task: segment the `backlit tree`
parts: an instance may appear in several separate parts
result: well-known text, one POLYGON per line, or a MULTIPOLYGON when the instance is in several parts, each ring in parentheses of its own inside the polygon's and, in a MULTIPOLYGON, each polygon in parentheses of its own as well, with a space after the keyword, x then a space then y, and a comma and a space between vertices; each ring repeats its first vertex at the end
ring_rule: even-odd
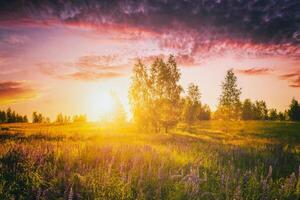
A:
POLYGON ((222 94, 220 95, 218 108, 217 109, 217 113, 219 117, 220 118, 228 120, 235 120, 240 118, 241 108, 240 97, 241 93, 241 89, 239 88, 238 87, 237 82, 237 78, 234 73, 232 69, 228 70, 223 83, 222 84, 222 94))
POLYGON ((288 114, 290 120, 295 121, 300 121, 300 106, 297 100, 293 98, 291 103, 289 107, 288 114))
POLYGON ((196 121, 200 114, 201 108, 201 104, 200 99, 201 95, 198 86, 192 83, 193 84, 190 84, 187 91, 187 95, 184 99, 183 112, 183 119, 186 123, 191 124, 196 121))
POLYGON ((134 121, 141 127, 149 129, 152 128, 158 133, 162 127, 167 132, 169 128, 173 126, 178 122, 180 114, 180 96, 182 89, 179 84, 180 74, 178 67, 173 56, 170 56, 166 62, 161 58, 156 58, 156 59, 149 69, 140 61, 134 66, 131 86, 129 92, 129 97, 134 121))

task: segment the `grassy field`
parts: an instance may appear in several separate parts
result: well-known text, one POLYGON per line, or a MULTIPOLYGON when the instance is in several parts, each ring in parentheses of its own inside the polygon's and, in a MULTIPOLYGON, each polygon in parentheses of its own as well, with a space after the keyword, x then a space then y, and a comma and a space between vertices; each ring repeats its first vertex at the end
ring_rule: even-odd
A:
POLYGON ((0 126, 0 199, 97 199, 101 200, 110 199, 234 199, 289 199, 293 200, 300 199, 300 123, 282 122, 235 122, 205 121, 189 127, 182 124, 168 133, 154 134, 141 132, 131 127, 116 128, 116 126, 106 127, 96 124, 45 125, 29 124, 4 124, 0 126))

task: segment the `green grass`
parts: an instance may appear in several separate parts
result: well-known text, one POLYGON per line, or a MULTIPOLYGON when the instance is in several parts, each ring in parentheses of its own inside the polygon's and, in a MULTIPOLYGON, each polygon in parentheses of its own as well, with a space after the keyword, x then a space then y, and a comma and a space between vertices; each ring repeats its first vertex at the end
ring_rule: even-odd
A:
POLYGON ((103 127, 98 124, 45 125, 29 124, 5 124, 0 126, 0 199, 151 199, 292 199, 300 199, 300 181, 299 177, 300 153, 300 123, 282 122, 259 122, 253 121, 239 122, 206 121, 198 123, 191 127, 181 124, 167 134, 156 134, 146 133, 136 130, 132 127, 103 127))

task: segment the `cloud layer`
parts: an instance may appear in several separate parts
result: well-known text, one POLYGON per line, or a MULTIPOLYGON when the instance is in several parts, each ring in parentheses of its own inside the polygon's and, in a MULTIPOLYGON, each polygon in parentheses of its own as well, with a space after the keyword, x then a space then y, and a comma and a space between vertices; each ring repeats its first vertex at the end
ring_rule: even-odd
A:
POLYGON ((237 73, 245 75, 265 75, 270 74, 273 70, 269 68, 265 68, 261 67, 263 68, 254 68, 244 69, 240 69, 236 70, 237 73))
POLYGON ((84 56, 78 58, 75 62, 61 63, 37 63, 36 65, 41 73, 48 76, 63 80, 91 81, 123 77, 124 75, 123 70, 128 68, 128 65, 122 63, 120 55, 88 55, 84 56))
POLYGON ((83 81, 92 81, 104 79, 109 79, 113 78, 122 77, 123 75, 123 74, 116 72, 97 72, 81 71, 83 72, 78 72, 74 73, 61 77, 63 79, 73 79, 83 81))
POLYGON ((28 19, 47 20, 59 20, 66 23, 88 23, 96 26, 104 24, 126 24, 132 26, 158 31, 162 30, 165 31, 170 28, 177 29, 183 27, 205 32, 216 33, 212 35, 207 35, 208 38, 212 38, 224 37, 228 38, 241 39, 247 38, 258 42, 271 42, 278 43, 287 41, 292 42, 299 40, 299 21, 300 15, 298 9, 300 5, 299 1, 295 0, 279 0, 249 1, 201 0, 189 0, 185 1, 177 0, 148 0, 136 1, 132 0, 122 1, 95 1, 97 0, 83 1, 78 0, 72 1, 63 1, 57 0, 47 1, 24 1, 2 1, 0 5, 1 19, 4 20, 28 19))
POLYGON ((292 87, 296 88, 300 88, 300 72, 293 72, 295 73, 290 73, 281 75, 280 78, 284 80, 287 80, 289 82, 289 86, 292 87))
POLYGON ((0 82, 0 105, 2 104, 15 103, 24 101, 34 98, 36 95, 36 91, 27 84, 26 82, 22 81, 8 81, 4 82, 0 82))
MULTIPOLYGON (((97 33, 108 33, 111 38, 122 40, 133 40, 154 39, 161 51, 157 53, 165 52, 159 56, 165 56, 170 53, 175 54, 178 63, 183 66, 198 66, 208 59, 232 53, 239 58, 244 56, 248 58, 284 57, 300 61, 300 14, 299 10, 300 0, 238 0, 234 1, 222 0, 143 0, 139 1, 131 0, 76 0, 72 1, 50 0, 39 1, 29 0, 16 0, 14 1, 0 1, 0 40, 7 44, 18 46, 25 44, 29 39, 26 35, 16 34, 7 30, 22 30, 26 28, 34 29, 38 28, 61 27, 87 29, 97 33)), ((125 63, 118 55, 89 55, 80 57, 75 61, 66 65, 73 67, 73 71, 64 71, 60 70, 62 64, 58 67, 53 66, 43 67, 43 73, 62 79, 71 79, 85 81, 119 77, 123 75, 123 71, 128 65, 128 59, 125 63)), ((268 74, 272 71, 265 66, 261 68, 253 68, 237 71, 241 74, 250 75, 259 75, 268 74)), ((289 81, 291 87, 299 87, 299 75, 290 77, 279 77, 289 81)), ((146 54, 145 59, 150 59, 158 54, 146 54)), ((132 54, 129 60, 134 57, 132 54)))
POLYGON ((34 0, 20 1, 4 1, 0 3, 0 24, 8 26, 45 26, 61 24, 65 25, 92 28, 100 31, 104 31, 108 29, 116 29, 120 32, 126 32, 133 37, 139 37, 160 34, 161 48, 170 48, 181 49, 187 53, 192 54, 199 52, 216 52, 220 53, 224 49, 235 49, 236 47, 247 49, 255 48, 255 53, 259 52, 260 47, 271 47, 259 53, 283 53, 278 50, 300 57, 299 47, 300 39, 300 25, 299 27, 300 14, 299 10, 300 4, 299 0, 264 0, 256 1, 248 0, 238 1, 216 0, 148 0, 136 1, 132 0, 120 1, 95 1, 97 0, 83 1, 78 0, 72 1, 62 1, 58 0, 50 1, 32 1, 34 0))

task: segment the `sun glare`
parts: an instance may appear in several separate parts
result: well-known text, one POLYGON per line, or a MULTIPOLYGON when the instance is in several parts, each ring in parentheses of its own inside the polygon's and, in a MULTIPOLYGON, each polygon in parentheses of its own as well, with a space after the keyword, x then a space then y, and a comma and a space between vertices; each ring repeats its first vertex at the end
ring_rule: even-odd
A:
POLYGON ((114 100, 111 94, 110 94, 106 92, 101 92, 103 93, 99 93, 91 95, 88 100, 88 109, 89 107, 88 116, 89 120, 96 121, 100 120, 99 119, 108 117, 113 111, 114 107, 114 100))

